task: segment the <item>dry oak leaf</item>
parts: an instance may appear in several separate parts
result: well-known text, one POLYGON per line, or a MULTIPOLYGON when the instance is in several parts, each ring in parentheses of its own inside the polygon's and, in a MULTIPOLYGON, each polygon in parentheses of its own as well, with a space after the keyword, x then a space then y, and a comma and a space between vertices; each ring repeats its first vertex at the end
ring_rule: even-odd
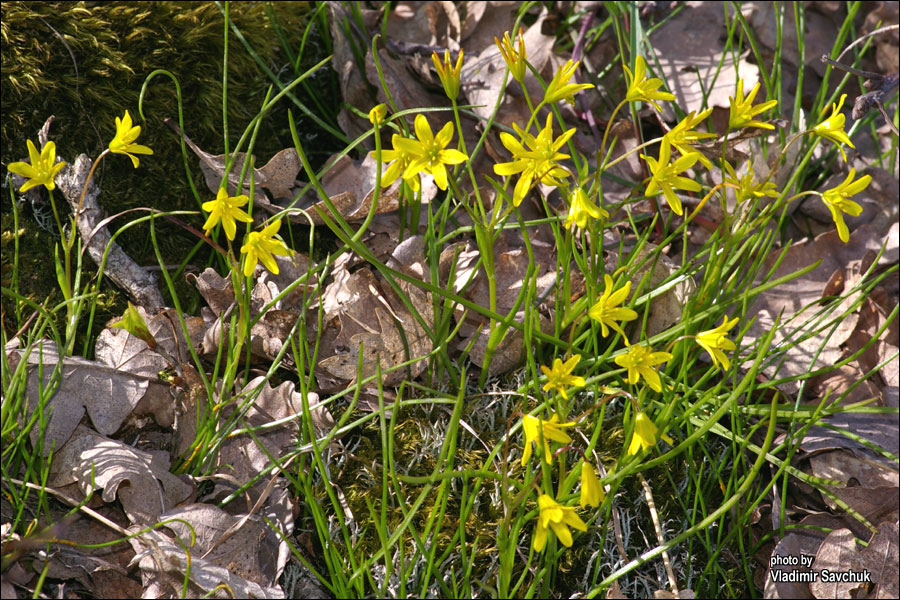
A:
POLYGON ((186 597, 193 598, 205 597, 224 598, 285 598, 284 592, 278 585, 265 586, 234 573, 225 567, 217 565, 197 555, 192 551, 190 557, 186 555, 184 546, 158 530, 152 530, 129 540, 137 555, 141 557, 139 562, 144 588, 143 596, 149 598, 178 598, 183 597, 182 587, 187 574, 188 580, 188 592, 186 597), (224 584, 227 589, 215 589, 224 584))
POLYGON ((169 454, 164 451, 145 452, 99 434, 79 424, 67 443, 55 453, 51 464, 48 485, 56 488, 76 482, 82 494, 86 496, 94 491, 94 486, 103 489, 102 498, 105 502, 112 502, 118 497, 127 516, 133 524, 144 526, 156 523, 160 515, 186 499, 194 492, 193 486, 170 472, 169 454))
MULTIPOLYGON (((272 205, 269 200, 260 188, 268 189, 274 199, 293 197, 291 190, 301 167, 299 156, 294 148, 287 148, 274 155, 265 166, 254 169, 254 181, 255 185, 254 204, 265 208, 272 205)), ((221 186, 225 171, 228 155, 211 155, 200 148, 185 135, 183 135, 184 141, 199 158, 201 171, 203 172, 208 189, 215 195, 221 186)), ((247 153, 239 152, 231 155, 234 162, 228 174, 228 196, 236 196, 240 194, 249 194, 250 176, 249 172, 245 177, 243 186, 237 190, 247 153)), ((173 120, 167 118, 165 121, 178 135, 182 135, 179 127, 173 120)), ((255 157, 251 156, 254 161, 250 164, 255 164, 255 157)))
MULTIPOLYGON (((334 281, 326 288, 321 301, 325 313, 320 352, 325 358, 317 366, 320 388, 329 389, 348 381, 356 381, 360 348, 363 347, 362 378, 376 374, 379 359, 383 373, 402 363, 427 356, 433 348, 432 341, 423 325, 414 317, 387 283, 381 284, 369 268, 362 268, 351 274, 346 269, 347 261, 343 261, 334 269, 334 281)), ((388 261, 388 266, 417 277, 424 277, 424 239, 420 236, 414 236, 399 244, 388 261)), ((433 310, 430 294, 405 281, 397 280, 398 285, 430 330, 433 324, 433 310)), ((419 360, 405 369, 399 369, 384 374, 383 385, 395 385, 406 378, 415 378, 425 370, 425 360, 419 360)))
MULTIPOLYGON (((86 412, 97 431, 104 435, 110 435, 116 432, 145 396, 150 395, 149 404, 155 407, 163 406, 170 397, 170 386, 155 377, 131 374, 115 367, 77 357, 69 357, 62 360, 56 390, 48 398, 44 390, 48 389, 59 361, 55 344, 47 339, 32 346, 27 357, 28 374, 25 394, 28 400, 29 415, 41 406, 48 420, 43 432, 43 452, 46 457, 52 448, 60 449, 68 440, 86 412), (46 397, 45 404, 41 404, 41 391, 46 397)), ((15 370, 25 351, 17 349, 6 349, 11 369, 15 370)), ((33 427, 30 433, 31 442, 37 447, 41 428, 33 427)), ((163 410, 161 419, 165 422, 169 416, 163 410)))

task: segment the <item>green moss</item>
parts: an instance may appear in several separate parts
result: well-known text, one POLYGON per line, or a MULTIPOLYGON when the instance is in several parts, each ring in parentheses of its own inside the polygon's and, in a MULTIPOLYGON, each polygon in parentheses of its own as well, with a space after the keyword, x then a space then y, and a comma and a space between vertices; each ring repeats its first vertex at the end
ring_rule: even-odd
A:
MULTIPOLYGON (((49 132, 60 156, 71 162, 81 152, 96 158, 116 133, 114 120, 127 109, 142 130, 139 142, 152 148, 155 155, 143 157, 137 170, 125 156, 111 155, 103 159, 95 176, 102 191, 100 202, 110 215, 141 206, 165 210, 199 210, 185 173, 179 140, 163 121, 168 117, 178 120, 178 106, 174 85, 167 77, 155 77, 143 100, 144 121, 137 111, 143 80, 155 69, 167 69, 179 80, 183 99, 185 132, 202 148, 214 154, 223 152, 222 85, 224 62, 224 16, 214 3, 172 2, 125 3, 3 2, 0 29, 3 78, 0 83, 5 104, 0 129, 3 165, 27 158, 25 140, 37 141, 37 132, 50 114, 57 117, 49 132)), ((293 54, 298 50, 311 13, 308 1, 277 3, 231 3, 230 18, 263 63, 286 82, 328 55, 318 23, 308 38, 303 58, 295 68, 279 40, 279 30, 293 54)), ((228 51, 228 135, 232 149, 263 102, 271 81, 230 29, 228 51)), ((22 292, 42 299, 55 290, 55 275, 48 251, 54 242, 36 227, 27 210, 22 224, 35 245, 33 262, 20 265, 22 292)), ((263 121, 253 150, 261 164, 282 148, 293 146, 286 112, 293 104, 283 99, 263 121)), ((158 223, 156 236, 164 262, 177 265, 198 241, 189 233, 171 223, 158 223)), ((146 224, 124 232, 117 240, 134 260, 143 265, 158 264, 146 224)), ((315 90, 326 98, 321 103, 336 112, 340 104, 332 70, 326 66, 316 79, 315 90)), ((316 126, 294 107, 299 130, 318 136, 317 151, 324 154, 340 146, 316 126)), ((187 157, 201 201, 212 199, 197 168, 197 159, 192 154, 187 157)), ((142 214, 130 213, 113 222, 113 230, 142 214)), ((191 260, 202 269, 210 254, 204 250, 191 260)), ((204 219, 199 215, 183 219, 198 228, 204 219)), ((317 114, 327 122, 334 122, 334 114, 317 114)), ((8 199, 3 200, 4 215, 10 212, 8 199)), ((310 101, 297 87, 299 100, 310 101)), ((4 312, 12 309, 4 296, 4 312)), ((27 251, 21 258, 32 261, 27 251)))

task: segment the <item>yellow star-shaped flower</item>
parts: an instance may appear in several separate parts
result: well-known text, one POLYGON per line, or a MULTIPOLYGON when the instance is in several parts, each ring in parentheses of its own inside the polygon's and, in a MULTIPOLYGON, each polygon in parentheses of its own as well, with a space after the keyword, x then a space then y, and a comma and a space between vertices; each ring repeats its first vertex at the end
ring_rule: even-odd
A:
POLYGON ((641 155, 647 162, 652 173, 644 194, 651 197, 662 191, 670 208, 679 216, 683 214, 683 209, 681 201, 675 193, 673 188, 697 192, 702 189, 699 183, 688 178, 679 176, 680 173, 692 167, 702 156, 698 151, 692 151, 682 156, 670 164, 671 152, 671 145, 669 140, 664 137, 661 144, 659 157, 658 161, 652 157, 641 155))
POLYGON ((727 336, 728 331, 738 322, 739 318, 735 318, 729 321, 724 316, 722 324, 714 329, 698 333, 695 341, 711 355, 714 365, 719 367, 720 363, 722 367, 726 372, 730 367, 730 362, 724 351, 733 351, 736 347, 733 341, 729 340, 727 336))
POLYGON ((829 209, 836 224, 840 239, 846 244, 849 240, 849 231, 842 213, 846 213, 852 216, 859 216, 863 208, 857 203, 851 200, 850 197, 864 190, 870 183, 872 179, 871 175, 866 175, 853 182, 855 175, 855 169, 851 169, 846 179, 840 185, 824 192, 822 196, 823 201, 829 209))
POLYGON ((553 530, 557 537, 564 546, 571 547, 573 539, 568 527, 572 527, 583 532, 587 530, 587 526, 575 512, 575 508, 558 504, 553 498, 546 494, 542 494, 538 499, 539 513, 533 540, 533 549, 537 552, 541 552, 546 545, 549 529, 553 530))
POLYGON ((9 164, 8 171, 29 179, 19 188, 19 192, 25 192, 35 187, 43 185, 50 191, 55 189, 55 177, 66 163, 62 161, 55 163, 56 157, 55 142, 49 140, 39 153, 31 140, 27 140, 27 146, 30 160, 30 164, 25 162, 14 162, 9 164))
POLYGON ((646 79, 646 63, 643 57, 638 55, 635 61, 635 70, 633 74, 627 66, 623 65, 628 83, 628 87, 625 99, 626 102, 632 102, 645 101, 651 104, 657 111, 662 112, 661 107, 653 100, 661 100, 670 101, 675 100, 675 96, 668 92, 661 92, 657 90, 663 83, 661 79, 656 78, 646 79))
POLYGON ((616 364, 627 369, 627 382, 632 385, 637 383, 642 376, 651 388, 657 392, 662 390, 660 377, 655 367, 673 358, 672 354, 665 352, 653 352, 649 346, 641 344, 630 347, 628 353, 614 357, 616 364))
POLYGON ((514 79, 521 84, 524 80, 526 69, 526 51, 522 32, 520 28, 518 35, 517 49, 513 47, 510 37, 509 32, 505 32, 502 42, 495 37, 494 40, 504 59, 514 79))
POLYGON ((280 218, 259 232, 254 231, 249 233, 245 243, 241 249, 241 254, 248 254, 244 264, 243 274, 248 277, 252 276, 257 263, 261 261, 266 268, 274 274, 279 274, 279 268, 273 255, 290 256, 291 252, 281 240, 274 238, 280 227, 281 221, 280 218))
POLYGON ((570 59, 562 66, 558 69, 545 92, 542 104, 551 104, 564 99, 572 105, 574 105, 574 94, 586 89, 594 88, 593 84, 574 84, 568 83, 581 61, 574 62, 570 59))
POLYGON ((504 176, 522 173, 514 189, 513 200, 514 206, 519 206, 536 179, 544 184, 560 187, 561 183, 560 179, 570 175, 569 171, 557 164, 559 160, 569 158, 568 154, 560 153, 559 149, 574 135, 575 129, 569 129, 554 140, 552 130, 552 114, 548 114, 545 127, 536 137, 522 130, 514 123, 513 128, 524 142, 524 144, 508 133, 501 132, 501 142, 512 153, 514 161, 495 164, 493 168, 496 174, 504 176))
POLYGON ((216 199, 202 204, 202 209, 210 213, 203 227, 207 236, 220 220, 229 240, 234 240, 236 233, 236 221, 248 223, 252 222, 252 218, 240 208, 249 202, 249 196, 241 195, 229 198, 227 188, 219 188, 216 199))
POLYGON ((635 319, 639 316, 635 311, 629 308, 618 307, 628 297, 631 287, 631 281, 627 282, 622 288, 614 291, 614 283, 610 275, 604 274, 605 289, 599 300, 589 310, 588 315, 592 319, 601 323, 601 335, 605 338, 609 333, 609 327, 621 334, 627 346, 629 342, 625 333, 617 321, 630 321, 635 319))
POLYGON ((141 126, 132 126, 132 119, 127 109, 123 118, 116 117, 116 133, 113 139, 109 144, 109 150, 114 153, 119 153, 128 155, 132 160, 134 168, 138 168, 139 164, 139 160, 134 154, 152 155, 153 151, 148 147, 134 143, 141 132, 141 126))
POLYGON ((845 162, 847 159, 841 144, 846 144, 855 150, 855 147, 847 134, 844 130, 845 120, 845 115, 841 113, 841 109, 848 94, 843 94, 840 99, 838 105, 831 104, 832 114, 827 118, 813 128, 813 132, 819 136, 830 140, 836 144, 845 162))
POLYGON ((581 229, 585 229, 589 217, 594 219, 605 218, 609 216, 607 211, 594 205, 582 188, 578 187, 570 196, 570 204, 567 217, 565 221, 564 226, 568 228, 574 225, 581 229))
POLYGON ((417 140, 394 137, 394 148, 410 155, 413 159, 403 172, 403 179, 407 180, 422 172, 427 172, 433 175, 436 184, 441 190, 446 190, 448 183, 447 171, 445 165, 462 163, 469 159, 467 155, 457 150, 446 148, 453 136, 454 130, 452 122, 447 122, 435 136, 425 116, 419 113, 415 119, 414 124, 417 140))
MULTIPOLYGON (((665 135, 672 147, 676 148, 683 157, 698 152, 691 144, 696 143, 704 139, 715 138, 717 134, 711 133, 706 133, 694 131, 694 128, 701 123, 712 113, 712 109, 708 109, 696 115, 693 111, 667 133, 665 135)), ((701 153, 699 157, 700 162, 709 169, 713 168, 712 162, 701 153)))
POLYGON ((566 388, 570 386, 580 387, 585 385, 585 380, 583 377, 571 375, 571 372, 580 360, 581 356, 576 354, 569 359, 564 363, 559 358, 555 358, 552 369, 543 365, 539 366, 541 370, 547 378, 547 383, 541 388, 545 391, 552 389, 557 389, 564 399, 568 400, 566 388))
POLYGON ((753 117, 777 105, 777 100, 771 100, 756 106, 752 106, 753 101, 760 88, 759 81, 745 99, 743 92, 743 81, 739 79, 735 98, 729 97, 730 103, 729 129, 737 129, 745 127, 753 127, 774 130, 774 125, 752 119, 753 117))
POLYGON ((581 477, 580 504, 582 508, 588 505, 596 507, 605 500, 605 491, 596 474, 594 467, 586 461, 582 462, 581 477))
MULTIPOLYGON (((658 429, 654 423, 644 413, 639 411, 635 423, 632 439, 627 452, 628 455, 633 455, 638 453, 644 449, 650 448, 656 444, 658 429)), ((675 445, 673 441, 668 435, 662 435, 661 438, 671 445, 675 445)))
POLYGON ((551 440, 566 444, 573 440, 561 428, 575 426, 575 422, 558 423, 559 416, 555 413, 548 422, 529 415, 523 417, 523 427, 526 439, 522 462, 523 467, 530 458, 532 453, 532 443, 538 445, 542 443, 545 459, 548 464, 552 464, 552 457, 549 442, 551 440))

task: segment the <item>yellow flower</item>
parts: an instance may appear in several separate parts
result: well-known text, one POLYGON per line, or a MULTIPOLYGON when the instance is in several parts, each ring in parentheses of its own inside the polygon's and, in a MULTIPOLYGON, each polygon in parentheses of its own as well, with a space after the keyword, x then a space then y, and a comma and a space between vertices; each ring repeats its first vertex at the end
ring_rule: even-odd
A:
POLYGON ((838 147, 845 162, 847 159, 841 144, 846 144, 855 149, 848 135, 844 130, 845 120, 845 115, 841 113, 841 108, 846 98, 847 94, 843 94, 838 104, 832 103, 832 114, 821 123, 817 125, 813 128, 813 132, 819 136, 833 141, 838 147))
MULTIPOLYGON (((384 171, 381 183, 382 187, 387 188, 399 177, 404 174, 406 169, 417 157, 398 145, 399 141, 405 139, 397 134, 393 134, 392 139, 393 149, 387 150, 382 150, 381 158, 383 163, 391 163, 388 168, 384 171)), ((420 181, 417 173, 408 177, 404 177, 404 181, 409 185, 413 192, 418 192, 420 185, 420 181)))
POLYGON ((249 198, 246 194, 228 198, 227 188, 219 188, 216 199, 203 203, 202 209, 210 213, 203 227, 207 236, 210 231, 220 220, 229 240, 234 240, 236 232, 236 220, 247 223, 252 222, 252 218, 239 208, 249 203, 249 198))
POLYGON ((370 110, 368 114, 368 118, 370 122, 374 126, 378 126, 384 119, 387 113, 386 104, 382 103, 377 105, 370 110))
POLYGON ((449 50, 445 50, 443 64, 436 53, 433 50, 432 59, 435 67, 446 94, 449 99, 454 100, 458 97, 460 82, 460 72, 464 53, 461 48, 458 53, 458 58, 454 67, 451 63, 449 50))
POLYGON ((523 131, 514 123, 513 128, 524 142, 525 146, 511 135, 501 131, 501 142, 513 154, 513 162, 494 164, 494 173, 504 176, 522 173, 514 189, 513 202, 514 206, 519 206, 535 180, 557 187, 561 185, 560 178, 567 177, 571 174, 556 162, 570 157, 557 151, 575 134, 574 128, 562 133, 557 139, 553 141, 552 124, 552 114, 548 114, 545 128, 540 131, 537 137, 523 131))
POLYGON ((651 197, 662 191, 671 209, 678 215, 683 215, 682 205, 673 188, 697 192, 701 191, 701 185, 693 180, 677 175, 693 166, 702 156, 699 152, 693 151, 682 156, 670 164, 671 146, 669 140, 664 137, 660 147, 659 161, 646 155, 641 155, 648 163, 652 174, 644 194, 651 197))
POLYGON ((526 69, 526 51, 521 28, 518 34, 518 51, 513 46, 508 32, 504 32, 504 37, 502 42, 495 37, 494 40, 515 80, 522 84, 524 80, 526 69))
POLYGON ((580 387, 585 385, 585 378, 571 375, 571 372, 580 360, 581 355, 574 355, 564 363, 559 358, 555 358, 552 369, 542 365, 539 367, 547 378, 547 383, 541 388, 545 391, 552 389, 557 389, 564 399, 568 400, 568 396, 566 390, 567 386, 573 386, 580 387))
POLYGON ((445 148, 453 136, 453 124, 449 121, 435 136, 424 114, 418 114, 414 123, 417 140, 394 137, 394 148, 404 152, 413 157, 412 162, 406 167, 403 173, 404 180, 408 180, 423 171, 433 175, 436 184, 441 190, 446 190, 448 182, 445 164, 458 164, 466 161, 469 156, 457 150, 445 148))
POLYGON ((698 333, 695 341, 711 355, 714 365, 718 367, 721 362, 723 369, 727 371, 730 367, 730 361, 722 350, 729 351, 733 351, 736 347, 734 343, 727 338, 726 334, 738 322, 739 318, 735 318, 729 321, 724 316, 722 324, 714 329, 698 333))
POLYGON ((725 178, 725 182, 733 185, 736 190, 736 198, 738 205, 749 198, 761 198, 765 196, 777 197, 779 195, 773 182, 756 182, 754 172, 752 166, 748 163, 748 171, 741 177, 737 176, 732 166, 727 161, 723 161, 724 167, 728 174, 725 178))
MULTIPOLYGON (((656 444, 658 428, 644 413, 639 411, 635 423, 632 439, 627 452, 628 455, 633 455, 656 444)), ((665 434, 660 437, 670 445, 674 445, 673 440, 665 434)))
POLYGON ((851 168, 850 172, 845 180, 838 186, 824 192, 822 196, 823 201, 829 209, 836 224, 840 239, 846 244, 849 240, 849 232, 842 213, 846 213, 852 216, 860 216, 863 207, 848 198, 862 191, 868 186, 872 179, 871 175, 866 175, 853 182, 852 180, 857 172, 851 168))
POLYGON ((746 99, 743 94, 743 81, 739 79, 737 86, 736 98, 729 97, 730 103, 729 129, 738 129, 744 127, 753 127, 774 130, 774 125, 754 120, 753 117, 760 113, 764 112, 777 105, 777 100, 770 100, 754 107, 752 103, 760 88, 760 84, 758 81, 746 99))
POLYGON ((550 104, 564 99, 574 106, 574 94, 580 92, 581 90, 593 88, 593 84, 572 84, 568 83, 581 61, 573 63, 571 59, 558 69, 545 92, 543 104, 550 104))
POLYGON ((586 461, 582 462, 581 477, 580 505, 583 509, 587 505, 597 507, 605 498, 605 491, 598 478, 592 465, 586 461))
POLYGON ((621 367, 627 368, 627 382, 632 385, 637 383, 642 375, 650 387, 657 392, 661 391, 661 381, 659 375, 654 367, 671 359, 674 356, 666 352, 652 352, 651 348, 645 345, 630 346, 628 353, 615 357, 615 362, 621 367))
POLYGON ((622 328, 616 321, 631 321, 638 317, 637 313, 629 308, 622 308, 618 306, 629 296, 631 285, 630 281, 618 290, 613 291, 614 284, 611 277, 607 273, 604 277, 605 289, 598 302, 590 308, 588 314, 591 319, 601 322, 601 335, 605 337, 609 334, 608 326, 622 335, 627 346, 629 341, 622 328))
POLYGON ((43 185, 50 191, 55 189, 55 177, 66 163, 61 161, 55 165, 56 154, 54 141, 48 141, 39 154, 31 140, 27 140, 30 163, 22 162, 14 162, 9 164, 8 171, 29 179, 19 188, 19 192, 25 192, 32 188, 43 185))
MULTIPOLYGON (((665 135, 672 147, 676 148, 682 156, 687 156, 698 151, 690 145, 704 139, 715 138, 717 134, 697 132, 693 130, 697 125, 701 123, 712 113, 712 109, 708 109, 695 116, 695 112, 691 112, 680 122, 668 132, 665 135)), ((712 162, 701 153, 699 159, 701 163, 709 169, 713 168, 712 162)))
POLYGON ((567 217, 564 224, 567 228, 573 225, 583 229, 587 224, 588 217, 596 219, 600 218, 601 216, 605 218, 609 216, 608 212, 592 203, 583 189, 579 187, 575 191, 570 197, 570 204, 567 217))
POLYGON ((551 440, 566 444, 573 440, 561 428, 574 426, 575 422, 558 423, 559 416, 555 413, 549 421, 544 421, 527 414, 523 419, 523 427, 526 439, 522 462, 523 467, 530 458, 532 453, 532 442, 540 445, 542 437, 544 454, 547 464, 552 464, 552 457, 549 442, 551 440))
POLYGON ((539 513, 533 540, 533 549, 537 552, 541 552, 546 545, 548 534, 548 527, 552 529, 561 543, 567 547, 571 547, 573 540, 568 527, 572 527, 583 532, 587 530, 587 526, 576 513, 574 507, 568 507, 558 504, 553 498, 546 494, 542 494, 538 499, 539 513))
POLYGON ((142 130, 140 126, 132 126, 132 120, 127 109, 123 118, 116 117, 116 133, 113 139, 109 144, 109 150, 114 153, 119 153, 128 155, 131 159, 135 168, 139 167, 139 159, 132 154, 152 155, 153 151, 148 147, 134 143, 142 130))
POLYGON ((628 82, 628 86, 625 101, 630 102, 645 101, 651 104, 657 111, 662 112, 661 107, 653 100, 661 100, 670 101, 675 100, 675 96, 670 93, 657 91, 663 82, 657 78, 646 79, 646 64, 644 58, 640 55, 636 57, 634 75, 627 65, 623 65, 628 82))
POLYGON ((252 275, 259 260, 273 274, 279 274, 279 268, 273 255, 290 256, 291 252, 280 239, 273 239, 279 228, 282 220, 278 219, 260 232, 249 232, 246 243, 241 247, 241 253, 247 253, 243 271, 244 275, 248 277, 252 275))

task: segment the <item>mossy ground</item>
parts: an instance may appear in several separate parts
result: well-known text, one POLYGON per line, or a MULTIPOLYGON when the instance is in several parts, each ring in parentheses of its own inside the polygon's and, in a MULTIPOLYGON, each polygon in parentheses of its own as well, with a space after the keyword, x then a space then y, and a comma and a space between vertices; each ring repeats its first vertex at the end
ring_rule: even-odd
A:
MULTIPOLYGON (((200 210, 184 170, 179 140, 163 121, 168 117, 178 120, 178 105, 174 86, 167 77, 154 78, 143 101, 144 122, 137 113, 140 90, 147 75, 156 69, 166 69, 177 77, 181 87, 186 134, 209 153, 223 152, 222 86, 225 17, 214 3, 168 2, 130 3, 3 2, 0 29, 2 45, 2 164, 28 159, 25 140, 37 141, 37 133, 49 115, 57 117, 49 132, 59 155, 71 163, 81 152, 96 158, 115 133, 114 119, 127 109, 142 130, 139 142, 153 149, 155 155, 143 158, 136 170, 125 156, 110 155, 100 163, 95 178, 102 191, 100 202, 109 215, 137 207, 150 207, 161 210, 200 210)), ((231 3, 230 17, 266 66, 287 82, 329 54, 330 44, 316 24, 308 38, 303 58, 295 67, 279 42, 279 31, 290 48, 298 49, 311 11, 309 2, 284 2, 266 6, 262 3, 231 3), (265 11, 275 13, 277 30, 265 11)), ((52 305, 60 301, 50 248, 57 242, 55 236, 39 227, 31 206, 20 205, 19 292, 39 303, 50 297, 52 305)), ((262 104, 270 82, 256 61, 230 31, 228 59, 228 135, 232 149, 262 104)), ((283 99, 263 122, 253 151, 261 165, 279 150, 292 146, 287 114, 290 102, 283 99)), ((197 243, 197 239, 175 225, 158 223, 157 241, 165 263, 178 265, 197 243)), ((146 226, 137 226, 117 238, 127 253, 142 266, 158 264, 146 226)), ((320 103, 337 111, 340 102, 332 71, 325 67, 317 76, 315 90, 324 96, 320 103)), ((125 296, 113 288, 103 287, 105 312, 94 317, 101 323, 124 309, 125 296)), ((4 188, 2 204, 4 237, 12 235, 12 211, 9 188, 4 188)), ((201 201, 211 200, 193 155, 187 157, 201 201)), ((319 143, 310 158, 317 165, 341 147, 336 139, 333 144, 319 143)), ((3 325, 9 334, 17 329, 13 303, 3 296, 3 325)), ((299 131, 325 139, 315 124, 294 107, 299 131)), ((3 244, 3 285, 9 287, 12 243, 3 244)), ((182 301, 190 305, 194 291, 177 281, 182 301)), ((202 269, 209 253, 202 252, 192 261, 202 269)), ((131 213, 113 222, 113 230, 135 216, 131 213)), ((308 229, 294 236, 302 245, 308 237, 308 229)), ((66 202, 57 194, 57 206, 67 215, 66 202)), ((334 120, 335 114, 318 114, 326 122, 334 120)), ((199 214, 191 223, 198 228, 203 220, 199 214)))

